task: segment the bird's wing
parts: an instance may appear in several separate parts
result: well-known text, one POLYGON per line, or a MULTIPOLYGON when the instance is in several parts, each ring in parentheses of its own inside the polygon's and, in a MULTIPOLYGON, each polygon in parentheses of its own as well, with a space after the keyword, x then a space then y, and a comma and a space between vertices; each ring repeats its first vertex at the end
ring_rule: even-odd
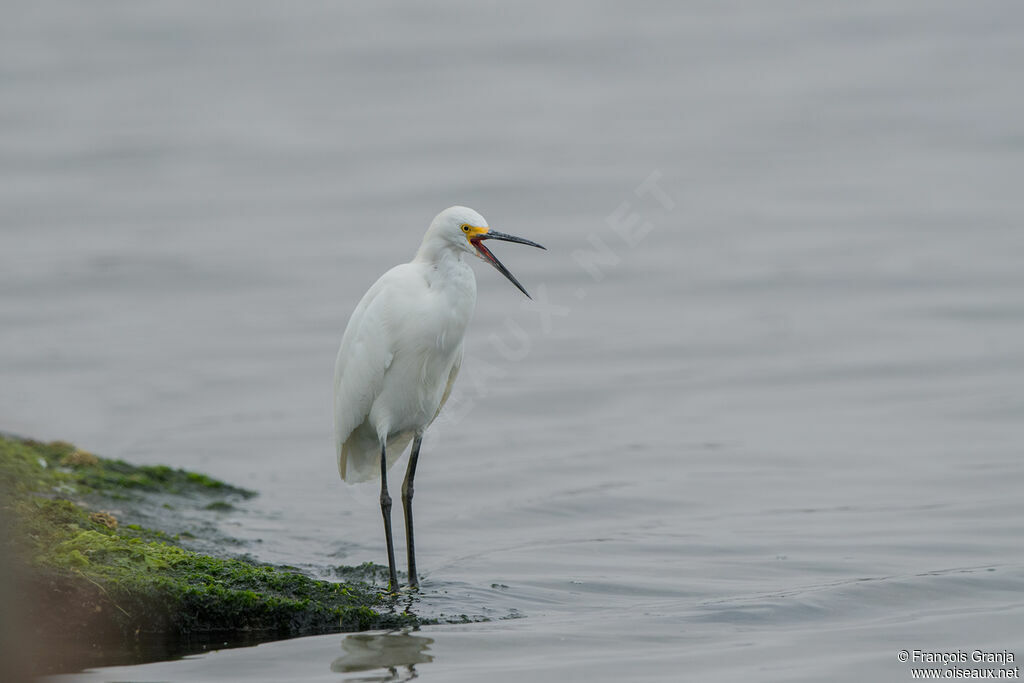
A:
POLYGON ((389 271, 370 288, 357 306, 350 319, 342 339, 335 366, 334 417, 337 455, 341 457, 342 446, 356 428, 366 420, 374 400, 381 390, 385 373, 393 358, 393 351, 388 332, 387 309, 382 294, 389 271))
POLYGON ((456 379, 460 370, 463 358, 463 344, 460 344, 455 354, 454 361, 448 377, 447 384, 439 405, 433 419, 437 418, 447 401, 452 391, 456 379))

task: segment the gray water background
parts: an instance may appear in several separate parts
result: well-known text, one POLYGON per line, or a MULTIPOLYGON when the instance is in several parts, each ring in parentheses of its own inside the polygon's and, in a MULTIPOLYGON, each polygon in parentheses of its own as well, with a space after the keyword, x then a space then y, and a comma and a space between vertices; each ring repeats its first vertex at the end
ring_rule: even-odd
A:
POLYGON ((430 8, 392 3, 6 3, 0 33, 0 428, 40 438, 64 438, 107 456, 200 469, 262 493, 223 524, 255 557, 325 572, 333 565, 385 560, 374 486, 344 487, 335 471, 331 426, 333 356, 350 311, 380 272, 411 257, 431 216, 451 203, 477 207, 496 228, 541 241, 548 253, 500 244, 495 251, 536 297, 533 305, 485 264, 478 265, 479 301, 453 411, 428 434, 416 484, 423 612, 490 616, 489 623, 429 627, 415 634, 307 638, 74 677, 86 680, 391 680, 385 665, 411 663, 426 681, 617 680, 909 680, 899 649, 1024 651, 1023 423, 1024 409, 1024 88, 1024 8, 1012 2, 887 2, 852 3, 444 3, 430 8), (613 253, 596 280, 573 253, 600 243, 613 253), (651 228, 629 245, 608 224, 637 214, 651 228), (650 179, 669 196, 636 191, 650 179))

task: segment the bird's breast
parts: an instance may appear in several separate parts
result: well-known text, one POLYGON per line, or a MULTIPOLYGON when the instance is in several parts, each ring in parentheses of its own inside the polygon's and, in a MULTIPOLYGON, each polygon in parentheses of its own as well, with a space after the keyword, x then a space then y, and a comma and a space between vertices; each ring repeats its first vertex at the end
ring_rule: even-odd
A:
POLYGON ((429 356, 436 355, 444 359, 455 351, 462 342, 472 314, 472 306, 441 302, 437 305, 421 316, 416 316, 409 322, 417 329, 410 337, 418 340, 416 352, 429 356))
POLYGON ((476 298, 476 284, 472 269, 466 264, 460 261, 445 268, 432 269, 431 274, 433 282, 428 291, 421 320, 433 333, 436 347, 442 350, 451 349, 459 345, 474 311, 476 298))

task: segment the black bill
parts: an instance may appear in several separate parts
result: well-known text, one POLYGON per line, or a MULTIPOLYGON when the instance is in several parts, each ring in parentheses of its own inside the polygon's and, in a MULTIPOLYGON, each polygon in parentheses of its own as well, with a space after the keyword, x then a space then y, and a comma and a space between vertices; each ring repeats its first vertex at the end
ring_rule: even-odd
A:
POLYGON ((532 299, 527 291, 511 273, 493 254, 482 242, 488 239, 493 239, 523 244, 543 249, 547 249, 535 242, 522 238, 492 230, 473 238, 470 241, 477 251, 479 256, 493 266, 514 284, 523 294, 532 299))

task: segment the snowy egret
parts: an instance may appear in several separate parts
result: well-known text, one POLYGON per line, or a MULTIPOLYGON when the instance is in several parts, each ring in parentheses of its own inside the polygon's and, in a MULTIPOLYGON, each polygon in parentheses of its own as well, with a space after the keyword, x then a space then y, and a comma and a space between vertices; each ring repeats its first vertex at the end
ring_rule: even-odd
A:
POLYGON ((475 307, 476 283, 473 271, 462 257, 471 253, 492 265, 529 298, 522 285, 482 242, 491 238, 545 249, 537 243, 490 229, 484 218, 473 209, 457 206, 443 210, 431 223, 413 260, 388 270, 369 289, 354 310, 343 335, 336 362, 334 403, 336 444, 339 472, 343 480, 350 483, 381 477, 380 504, 383 516, 389 567, 390 590, 397 590, 387 471, 412 440, 412 448, 402 491, 407 543, 409 584, 417 587, 412 513, 413 483, 423 434, 447 401, 462 362, 464 334, 475 307))

